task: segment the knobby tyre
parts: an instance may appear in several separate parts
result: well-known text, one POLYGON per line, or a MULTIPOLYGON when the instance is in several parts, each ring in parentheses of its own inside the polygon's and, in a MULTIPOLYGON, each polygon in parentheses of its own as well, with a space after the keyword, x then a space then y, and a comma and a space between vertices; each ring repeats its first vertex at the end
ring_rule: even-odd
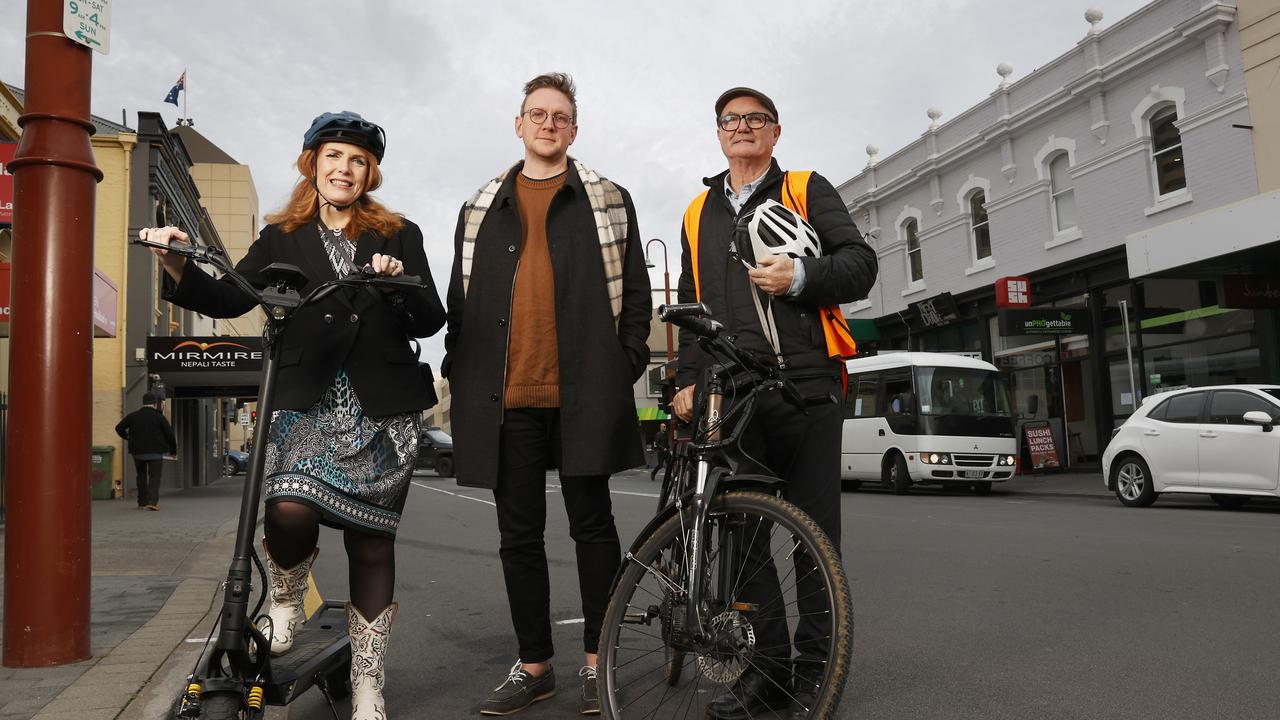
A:
MULTIPOLYGON (((687 511, 672 517, 651 534, 625 562, 624 571, 605 614, 601 645, 600 697, 604 717, 619 720, 646 718, 704 718, 708 701, 735 688, 735 681, 748 669, 769 675, 774 692, 799 702, 789 667, 794 657, 788 639, 796 636, 798 620, 807 619, 803 638, 796 637, 798 647, 805 649, 799 663, 818 688, 807 718, 822 720, 836 717, 851 660, 854 622, 847 580, 834 546, 814 521, 789 502, 757 492, 734 492, 717 497, 712 505, 700 581, 706 584, 701 616, 714 638, 698 644, 684 632, 688 580, 683 569, 692 515, 687 511)), ((789 718, 786 706, 751 718, 789 718)))

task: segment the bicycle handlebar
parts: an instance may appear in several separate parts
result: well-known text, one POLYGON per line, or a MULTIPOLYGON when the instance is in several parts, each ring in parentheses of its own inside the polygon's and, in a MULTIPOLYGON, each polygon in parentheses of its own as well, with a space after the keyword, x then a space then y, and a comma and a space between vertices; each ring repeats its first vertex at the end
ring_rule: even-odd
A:
POLYGON ((723 335, 724 325, 710 317, 710 310, 704 302, 660 305, 657 312, 660 320, 691 331, 705 344, 723 353, 740 366, 765 381, 771 383, 781 391, 788 402, 803 410, 832 402, 830 394, 812 397, 805 397, 790 379, 786 377, 781 367, 767 365, 737 346, 732 340, 723 335))
MULTIPOLYGON (((173 242, 166 244, 136 238, 128 241, 132 244, 153 248, 163 249, 194 260, 212 265, 224 272, 243 279, 219 248, 208 246, 202 246, 191 243, 173 242)), ((317 299, 321 290, 327 287, 335 287, 340 284, 349 284, 353 282, 363 282, 373 285, 400 285, 420 287, 423 285, 421 276, 409 275, 390 276, 377 274, 368 264, 351 275, 323 283, 312 291, 307 300, 317 299)), ((262 292, 255 289, 254 294, 260 297, 262 292)))

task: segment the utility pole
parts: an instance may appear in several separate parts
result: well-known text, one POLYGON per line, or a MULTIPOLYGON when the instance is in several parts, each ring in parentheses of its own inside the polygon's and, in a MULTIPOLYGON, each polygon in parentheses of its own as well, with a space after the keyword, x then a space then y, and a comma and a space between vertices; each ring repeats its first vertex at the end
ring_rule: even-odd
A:
POLYGON ((92 51, 63 36, 63 3, 55 0, 27 0, 25 111, 18 123, 24 129, 11 167, 15 184, 13 233, 10 398, 7 455, 3 665, 14 667, 39 667, 77 662, 90 658, 90 493, 92 302, 95 190, 103 172, 96 166, 89 138, 94 129, 90 121, 92 51))

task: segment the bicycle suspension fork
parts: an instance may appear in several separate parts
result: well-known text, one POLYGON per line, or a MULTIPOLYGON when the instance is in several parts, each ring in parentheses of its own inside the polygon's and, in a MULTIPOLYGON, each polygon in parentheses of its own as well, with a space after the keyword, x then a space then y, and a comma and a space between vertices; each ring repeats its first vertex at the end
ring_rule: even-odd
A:
MULTIPOLYGON (((700 609, 704 601, 705 586, 700 580, 705 571, 707 532, 707 517, 711 501, 715 496, 716 488, 722 473, 713 471, 713 465, 705 453, 700 455, 695 468, 695 485, 692 499, 693 507, 693 521, 687 545, 688 561, 686 565, 689 594, 686 610, 687 614, 687 628, 696 640, 703 642, 709 639, 708 629, 703 625, 700 609)), ((721 423, 723 415, 723 384, 719 373, 709 368, 705 383, 706 408, 702 421, 705 432, 705 443, 714 443, 721 439, 721 423)))

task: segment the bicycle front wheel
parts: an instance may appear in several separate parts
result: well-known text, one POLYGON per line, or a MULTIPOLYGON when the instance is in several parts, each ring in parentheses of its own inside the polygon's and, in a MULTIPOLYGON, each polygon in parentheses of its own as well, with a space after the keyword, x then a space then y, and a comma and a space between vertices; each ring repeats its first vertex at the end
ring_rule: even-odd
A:
POLYGON ((601 644, 600 692, 603 715, 614 720, 646 718, 703 718, 708 704, 729 693, 741 698, 750 718, 788 718, 795 709, 804 708, 804 717, 824 720, 835 717, 851 659, 854 622, 847 581, 835 547, 812 519, 788 501, 756 492, 732 492, 713 499, 696 581, 687 576, 693 515, 688 509, 665 522, 626 558, 624 572, 605 615, 601 644), (702 633, 688 626, 688 603, 691 582, 701 583, 701 603, 696 614, 702 633), (759 691, 757 697, 740 697, 747 687, 759 691))

